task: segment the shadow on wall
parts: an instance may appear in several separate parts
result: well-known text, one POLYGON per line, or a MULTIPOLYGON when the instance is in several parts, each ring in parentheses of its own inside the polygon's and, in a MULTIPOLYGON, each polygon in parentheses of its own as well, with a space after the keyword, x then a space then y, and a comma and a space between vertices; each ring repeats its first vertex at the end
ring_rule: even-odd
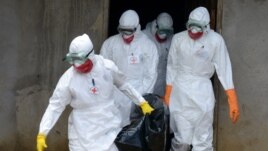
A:
MULTIPOLYGON (((36 137, 38 133, 39 125, 40 121, 45 110, 48 104, 48 99, 51 95, 53 90, 46 88, 42 87, 38 85, 33 86, 29 87, 17 92, 18 96, 16 98, 16 105, 17 127, 17 139, 16 146, 15 150, 30 151, 36 151, 36 137)), ((71 110, 72 109, 68 107, 63 113, 58 121, 49 134, 47 139, 47 143, 49 147, 48 149, 56 149, 61 151, 68 150, 67 129, 67 125, 68 116, 71 110), (64 124, 58 124, 62 122, 64 124)))

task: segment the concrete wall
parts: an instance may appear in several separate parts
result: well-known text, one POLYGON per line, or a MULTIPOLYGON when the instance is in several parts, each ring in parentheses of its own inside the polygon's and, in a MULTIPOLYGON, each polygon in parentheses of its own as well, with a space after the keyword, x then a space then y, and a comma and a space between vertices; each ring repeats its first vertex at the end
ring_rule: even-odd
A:
MULTIPOLYGON (((61 75, 67 68, 68 64, 60 61, 68 51, 69 44, 75 36, 85 33, 89 34, 94 44, 96 50, 98 51, 103 41, 106 37, 107 31, 108 0, 34 0, 0 0, 0 45, 1 51, 0 60, 1 64, 0 69, 0 119, 1 123, 0 134, 0 151, 10 151, 15 150, 28 151, 35 150, 36 138, 40 121, 43 114, 48 104, 48 100, 51 95, 58 80, 61 75)), ((61 151, 68 150, 67 141, 67 120, 69 109, 68 107, 48 136, 47 142, 49 146, 48 150, 59 150, 61 151)))
POLYGON ((235 125, 231 124, 228 115, 228 107, 225 95, 221 92, 219 103, 218 124, 217 151, 268 151, 268 119, 267 121, 268 113, 268 100, 267 102, 268 94, 268 38, 267 40, 268 34, 267 30, 268 24, 268 1, 264 0, 223 0, 223 7, 222 32, 227 44, 229 51, 233 67, 234 80, 240 103, 240 110, 241 114, 239 122, 235 125))

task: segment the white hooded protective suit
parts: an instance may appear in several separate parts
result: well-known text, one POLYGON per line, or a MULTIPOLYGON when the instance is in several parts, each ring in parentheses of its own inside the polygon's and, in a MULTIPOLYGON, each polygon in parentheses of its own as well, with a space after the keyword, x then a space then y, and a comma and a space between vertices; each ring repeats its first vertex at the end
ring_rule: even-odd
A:
POLYGON ((158 52, 159 60, 157 68, 157 79, 155 84, 153 93, 158 95, 160 96, 164 96, 165 92, 166 81, 166 77, 167 59, 169 50, 171 42, 171 40, 173 36, 173 34, 168 36, 166 40, 162 42, 160 42, 156 39, 157 25, 158 24, 162 26, 162 28, 173 29, 173 21, 170 15, 166 13, 162 13, 158 15, 157 19, 151 22, 147 23, 146 27, 143 31, 143 33, 144 33, 156 44, 158 52))
MULTIPOLYGON (((171 85, 172 89, 170 99, 170 111, 171 117, 170 122, 171 130, 174 131, 175 137, 172 141, 172 151, 189 151, 189 144, 193 145, 192 151, 212 151, 213 129, 212 125, 213 121, 213 115, 215 100, 212 85, 210 79, 216 70, 219 79, 225 90, 234 88, 232 77, 232 73, 230 60, 224 40, 221 35, 218 34, 212 30, 210 30, 208 25, 203 36, 199 40, 194 40, 189 37, 187 31, 184 31, 174 35, 171 45, 168 57, 167 74, 167 85, 171 85)), ((192 11, 189 17, 191 19, 209 24, 209 14, 206 8, 200 7, 192 11)))
MULTIPOLYGON (((69 147, 71 151, 117 151, 114 141, 118 133, 121 129, 120 124, 122 119, 116 106, 113 94, 115 86, 134 101, 136 104, 140 104, 144 99, 131 85, 127 83, 127 79, 112 61, 105 59, 101 56, 90 54, 89 57, 93 63, 93 67, 90 72, 81 74, 74 69, 74 67, 70 67, 61 77, 52 96, 49 101, 49 104, 41 121, 39 132, 47 135, 58 119, 68 103, 73 109, 69 117, 68 126, 69 147)), ((73 40, 70 46, 70 52, 75 52, 88 51, 92 50, 93 46, 88 36, 84 34, 83 36, 80 36, 73 40)))
MULTIPOLYGON (((127 80, 139 93, 143 94, 148 93, 152 93, 157 76, 157 70, 158 58, 157 49, 155 45, 145 34, 141 32, 139 22, 139 17, 137 13, 132 10, 128 10, 121 15, 119 22, 119 27, 136 28, 133 41, 129 44, 125 43, 122 38, 122 34, 118 34, 113 36, 109 38, 103 43, 100 53, 105 58, 109 59, 115 62, 119 69, 121 71, 127 76, 127 80)), ((117 100, 116 100, 121 112, 124 119, 127 119, 122 123, 122 127, 123 126, 129 123, 129 116, 131 111, 130 109, 132 103, 120 92, 115 93, 117 100)))

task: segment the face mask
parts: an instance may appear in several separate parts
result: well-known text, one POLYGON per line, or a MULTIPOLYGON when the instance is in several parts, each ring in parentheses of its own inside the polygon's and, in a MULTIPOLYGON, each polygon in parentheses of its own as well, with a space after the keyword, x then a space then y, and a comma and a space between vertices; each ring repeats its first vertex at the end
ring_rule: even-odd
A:
POLYGON ((85 63, 82 64, 78 63, 74 63, 73 65, 76 70, 81 73, 87 73, 91 71, 93 67, 93 62, 89 59, 88 58, 85 62, 85 63))
POLYGON ((160 39, 167 39, 167 34, 157 34, 160 39))
POLYGON ((194 40, 196 40, 202 37, 203 33, 207 27, 207 25, 203 24, 200 23, 192 20, 189 20, 186 25, 188 32, 189 37, 193 39, 194 40))
POLYGON ((173 28, 165 29, 159 29, 158 25, 156 28, 157 28, 157 32, 155 32, 159 35, 166 35, 167 37, 173 34, 174 33, 173 28))
POLYGON ((90 72, 93 66, 93 65, 92 61, 87 57, 93 52, 93 48, 89 53, 85 54, 84 52, 76 53, 68 53, 65 57, 64 59, 63 57, 63 61, 66 61, 73 66, 74 66, 74 68, 78 71, 82 73, 85 73, 90 72))
POLYGON ((160 35, 156 33, 155 36, 156 40, 160 43, 165 42, 167 39, 167 35, 166 34, 162 34, 160 35))
POLYGON ((196 40, 202 37, 203 33, 204 32, 197 32, 190 30, 188 30, 188 34, 191 39, 196 40))
POLYGON ((130 44, 133 40, 134 38, 134 34, 132 35, 122 35, 122 37, 123 39, 126 44, 130 44))

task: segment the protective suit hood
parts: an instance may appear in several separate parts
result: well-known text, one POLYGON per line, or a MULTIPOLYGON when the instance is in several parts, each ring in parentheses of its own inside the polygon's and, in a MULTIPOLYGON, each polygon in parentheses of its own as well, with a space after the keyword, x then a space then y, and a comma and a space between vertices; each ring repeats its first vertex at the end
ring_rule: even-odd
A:
POLYGON ((137 28, 139 25, 139 17, 136 11, 132 10, 128 10, 124 12, 121 16, 119 20, 119 28, 137 28))
POLYGON ((208 10, 204 7, 199 7, 195 9, 190 13, 189 18, 189 20, 193 20, 197 22, 201 23, 205 25, 209 24, 210 20, 210 16, 208 10))
POLYGON ((156 20, 156 22, 157 24, 160 29, 173 29, 173 22, 172 18, 168 13, 164 12, 160 14, 159 14, 156 20))
POLYGON ((66 56, 64 60, 66 60, 71 64, 72 64, 77 71, 81 73, 87 73, 91 71, 93 67, 94 54, 93 45, 88 35, 86 34, 81 35, 83 36, 79 36, 73 39, 69 47, 69 52, 66 56))
POLYGON ((193 39, 198 39, 205 34, 207 34, 210 30, 210 26, 209 24, 210 20, 210 16, 208 10, 204 7, 199 7, 195 9, 190 13, 188 21, 186 25, 187 29, 189 33, 189 36, 193 39))
POLYGON ((90 53, 88 57, 90 58, 94 56, 94 54, 93 46, 92 42, 87 34, 82 34, 84 35, 79 36, 72 40, 72 41, 69 47, 69 53, 80 53, 87 54, 91 51, 93 50, 93 52, 90 53))

